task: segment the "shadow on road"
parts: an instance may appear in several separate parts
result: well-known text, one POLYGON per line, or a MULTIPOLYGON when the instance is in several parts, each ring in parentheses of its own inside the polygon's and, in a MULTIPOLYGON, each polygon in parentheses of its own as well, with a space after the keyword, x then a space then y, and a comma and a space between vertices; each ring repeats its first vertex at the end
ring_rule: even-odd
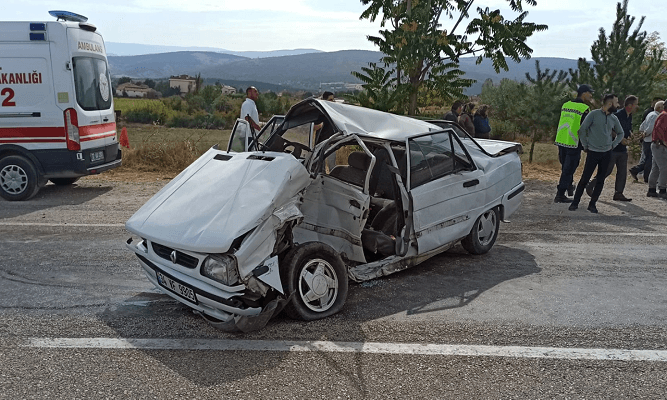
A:
POLYGON ((69 205, 80 205, 90 201, 112 190, 113 186, 103 186, 95 187, 85 186, 80 186, 76 184, 65 186, 57 186, 52 184, 48 184, 39 190, 37 195, 28 201, 12 202, 0 198, 0 220, 7 218, 13 218, 38 211, 60 206, 69 205))
MULTIPOLYGON (((165 295, 154 293, 143 293, 126 301, 126 305, 107 309, 99 317, 122 337, 155 337, 155 331, 159 332, 161 338, 234 339, 245 340, 303 340, 366 341, 365 325, 379 318, 406 313, 408 318, 433 314, 431 318, 446 320, 449 310, 463 309, 486 291, 504 282, 541 272, 531 254, 519 249, 498 245, 490 253, 480 256, 471 256, 458 246, 415 267, 393 275, 361 284, 351 283, 347 303, 342 312, 332 317, 312 322, 294 321, 281 315, 275 318, 262 330, 246 334, 228 334, 214 329, 184 306, 165 295)), ((148 355, 189 381, 202 386, 210 386, 269 372, 291 355, 285 352, 162 351, 156 350, 143 350, 148 355)), ((355 375, 354 370, 362 362, 359 354, 344 356, 348 360, 343 366, 337 356, 317 353, 318 362, 348 373, 352 383, 361 394, 367 391, 361 375, 355 375)))

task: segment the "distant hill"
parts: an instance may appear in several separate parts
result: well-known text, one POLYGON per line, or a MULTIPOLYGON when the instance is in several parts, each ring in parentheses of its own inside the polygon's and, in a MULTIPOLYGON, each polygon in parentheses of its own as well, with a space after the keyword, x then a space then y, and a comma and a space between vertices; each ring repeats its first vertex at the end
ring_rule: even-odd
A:
POLYGON ((149 45, 129 43, 105 42, 105 45, 108 55, 119 56, 130 56, 152 54, 187 51, 204 52, 213 52, 222 53, 239 56, 247 58, 260 58, 293 55, 322 52, 320 50, 312 49, 299 49, 266 51, 233 51, 220 48, 208 47, 200 47, 192 46, 188 47, 178 46, 149 45))
MULTIPOLYGON (((351 71, 359 71, 371 62, 378 62, 383 54, 379 52, 358 50, 346 50, 334 52, 322 52, 263 58, 251 58, 222 53, 198 51, 187 51, 135 56, 109 56, 110 69, 113 76, 129 76, 135 78, 165 78, 171 75, 179 75, 184 74, 195 75, 199 73, 209 80, 252 82, 263 82, 280 87, 285 87, 309 90, 315 92, 325 83, 340 82, 361 83, 351 75, 351 71)), ((466 73, 466 77, 478 81, 465 92, 469 95, 479 94, 484 80, 491 79, 496 83, 505 78, 521 81, 525 80, 526 71, 535 76, 535 60, 539 60, 541 69, 560 70, 576 69, 577 60, 558 58, 535 58, 518 63, 508 60, 509 71, 496 74, 490 60, 485 60, 479 65, 475 65, 475 58, 469 57, 460 59, 460 68, 466 73)))

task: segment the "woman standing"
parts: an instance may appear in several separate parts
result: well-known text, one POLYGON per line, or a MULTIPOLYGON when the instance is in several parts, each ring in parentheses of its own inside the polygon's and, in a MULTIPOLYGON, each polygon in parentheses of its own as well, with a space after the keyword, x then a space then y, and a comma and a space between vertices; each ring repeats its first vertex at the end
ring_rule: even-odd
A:
POLYGON ((475 127, 473 122, 473 118, 475 107, 475 103, 470 102, 465 105, 462 113, 458 121, 459 123, 468 134, 475 137, 475 127))
POLYGON ((475 137, 480 138, 489 139, 491 130, 488 117, 489 109, 489 105, 481 105, 476 113, 475 113, 473 122, 475 131, 475 137))

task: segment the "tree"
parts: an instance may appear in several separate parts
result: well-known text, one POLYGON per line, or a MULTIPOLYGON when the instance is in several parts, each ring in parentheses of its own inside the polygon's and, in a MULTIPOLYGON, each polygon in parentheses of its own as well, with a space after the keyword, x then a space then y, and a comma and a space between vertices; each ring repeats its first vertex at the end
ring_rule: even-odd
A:
POLYGON ((528 163, 532 163, 533 159, 535 144, 545 138, 548 133, 554 132, 559 120, 561 106, 569 98, 567 72, 561 70, 557 71, 541 70, 538 60, 535 65, 536 72, 534 77, 526 73, 527 82, 518 82, 508 79, 503 79, 498 87, 488 80, 483 86, 481 95, 482 101, 490 105, 497 125, 506 125, 505 128, 515 134, 529 137, 531 141, 528 163))
POLYGON ((148 78, 144 81, 144 85, 149 86, 147 87, 152 88, 154 89, 156 85, 156 82, 153 80, 149 78, 148 78))
POLYGON ((375 21, 380 15, 382 28, 389 22, 392 29, 383 29, 378 36, 368 38, 386 55, 382 60, 388 70, 395 74, 395 89, 407 100, 408 114, 415 115, 419 90, 424 85, 441 92, 445 98, 460 97, 464 88, 469 87, 474 81, 461 78, 463 72, 458 69, 458 61, 461 56, 473 54, 478 56, 477 63, 481 63, 483 58, 490 58, 497 72, 508 69, 506 56, 518 62, 523 58, 529 58, 532 50, 524 41, 535 32, 545 30, 547 26, 524 22, 527 15, 523 10, 523 4, 536 5, 536 0, 507 0, 513 11, 521 13, 515 20, 508 20, 497 10, 492 11, 488 8, 477 8, 477 16, 472 19, 470 10, 475 0, 361 0, 362 4, 369 6, 359 18, 375 21), (449 19, 454 24, 449 30, 442 27, 441 18, 449 19))
POLYGON ((567 79, 568 73, 562 70, 550 72, 548 68, 542 72, 538 60, 535 61, 536 75, 533 79, 528 72, 526 78, 530 84, 528 88, 528 94, 524 106, 524 110, 526 117, 526 124, 530 127, 531 145, 529 153, 529 162, 532 164, 535 144, 542 139, 549 132, 553 132, 555 137, 556 130, 554 129, 558 124, 562 104, 567 100, 568 93, 569 79, 567 79))
POLYGON ((126 76, 125 76, 118 79, 118 85, 125 83, 131 82, 131 78, 126 76))
POLYGON ((616 20, 608 37, 604 28, 600 28, 598 39, 591 46, 592 65, 584 58, 578 59, 578 70, 574 71, 570 69, 573 87, 579 84, 590 84, 599 93, 611 92, 617 94, 622 103, 623 98, 631 94, 638 96, 640 100, 647 100, 652 87, 663 67, 663 49, 656 47, 650 48, 651 43, 646 32, 640 30, 646 17, 641 17, 638 26, 631 30, 636 18, 627 14, 627 0, 617 3, 616 20))
POLYGON ((398 104, 398 98, 401 92, 395 88, 395 78, 392 78, 392 71, 386 71, 382 68, 378 67, 375 63, 370 63, 370 67, 363 67, 361 68, 364 73, 353 71, 352 75, 356 77, 363 82, 362 86, 364 90, 357 94, 345 96, 350 100, 364 107, 371 108, 387 112, 395 109, 398 104))

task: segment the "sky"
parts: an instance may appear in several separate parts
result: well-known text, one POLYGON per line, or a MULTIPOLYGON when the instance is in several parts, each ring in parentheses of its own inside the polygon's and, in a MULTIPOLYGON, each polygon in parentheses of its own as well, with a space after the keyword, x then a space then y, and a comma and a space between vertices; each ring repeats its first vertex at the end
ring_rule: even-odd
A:
MULTIPOLYGON (((84 15, 96 26, 107 42, 131 43, 176 46, 213 47, 235 51, 262 51, 311 48, 326 51, 359 49, 364 50, 378 50, 365 37, 376 34, 380 28, 379 22, 358 19, 364 9, 360 0, 94 0, 79 1, 64 0, 2 0, 2 20, 19 21, 52 21, 48 10, 65 10, 84 15)), ((609 32, 615 20, 617 2, 606 0, 537 0, 537 6, 525 6, 524 10, 529 12, 526 21, 549 25, 548 31, 535 33, 528 41, 533 57, 590 58, 590 47, 598 37, 600 28, 609 32)), ((665 42, 667 19, 664 4, 642 0, 629 0, 628 7, 629 14, 636 17, 634 29, 643 15, 647 17, 641 29, 650 33, 656 31, 665 42)), ((477 7, 506 10, 505 17, 513 19, 518 15, 510 11, 506 0, 476 0, 472 8, 477 7)), ((454 26, 450 20, 441 20, 444 28, 454 26)))

